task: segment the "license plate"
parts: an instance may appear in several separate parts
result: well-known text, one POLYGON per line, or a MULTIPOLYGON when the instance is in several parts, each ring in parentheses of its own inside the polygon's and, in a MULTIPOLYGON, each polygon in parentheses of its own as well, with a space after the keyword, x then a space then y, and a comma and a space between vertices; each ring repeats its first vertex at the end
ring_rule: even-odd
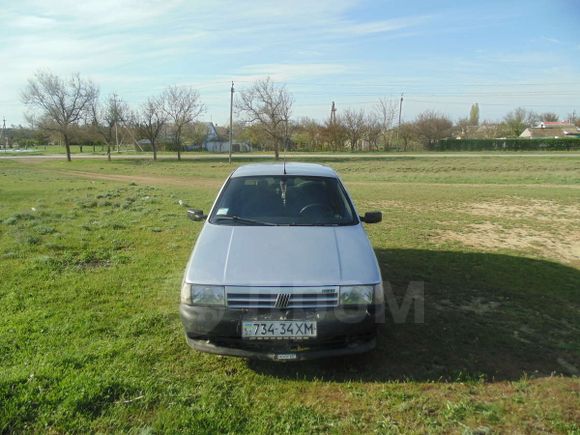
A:
POLYGON ((295 354, 277 354, 276 357, 277 360, 284 360, 282 361, 291 360, 295 360, 297 359, 297 355, 295 354))
POLYGON ((242 338, 255 339, 263 338, 264 339, 272 338, 276 339, 291 338, 309 338, 317 336, 317 325, 315 321, 244 321, 242 324, 242 338))

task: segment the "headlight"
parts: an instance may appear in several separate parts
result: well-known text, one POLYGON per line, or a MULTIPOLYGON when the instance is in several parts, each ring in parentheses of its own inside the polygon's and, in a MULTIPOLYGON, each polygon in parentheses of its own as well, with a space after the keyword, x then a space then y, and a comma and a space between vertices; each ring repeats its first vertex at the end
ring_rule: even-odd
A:
POLYGON ((362 286, 340 286, 340 305, 369 305, 373 303, 374 286, 370 285, 366 285, 362 286))
POLYGON ((181 302, 190 305, 225 305, 225 290, 223 286, 200 285, 184 283, 181 290, 181 302))

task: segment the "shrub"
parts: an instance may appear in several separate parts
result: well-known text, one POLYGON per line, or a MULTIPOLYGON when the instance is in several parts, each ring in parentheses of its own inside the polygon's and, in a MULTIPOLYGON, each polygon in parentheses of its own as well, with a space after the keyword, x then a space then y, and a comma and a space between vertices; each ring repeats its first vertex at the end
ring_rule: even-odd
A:
POLYGON ((444 139, 430 145, 426 148, 432 151, 535 151, 561 151, 580 150, 580 138, 540 138, 536 139, 520 138, 509 138, 505 139, 444 139))

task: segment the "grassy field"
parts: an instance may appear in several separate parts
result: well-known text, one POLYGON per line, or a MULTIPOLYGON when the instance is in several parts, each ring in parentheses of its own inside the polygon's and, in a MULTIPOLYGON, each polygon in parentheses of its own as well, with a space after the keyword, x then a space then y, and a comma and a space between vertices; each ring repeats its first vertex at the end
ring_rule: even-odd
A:
POLYGON ((174 432, 440 432, 540 432, 577 433, 580 429, 580 171, 580 157, 543 157, 505 158, 477 155, 471 158, 427 158, 327 159, 341 174, 360 211, 382 209, 384 222, 367 228, 385 278, 400 298, 411 281, 425 282, 425 324, 400 323, 388 319, 375 352, 363 356, 305 363, 275 364, 201 354, 187 348, 178 315, 179 286, 185 263, 201 226, 188 220, 178 200, 208 210, 223 180, 234 167, 219 159, 153 162, 144 160, 0 161, 0 432, 85 432, 89 431, 174 432))

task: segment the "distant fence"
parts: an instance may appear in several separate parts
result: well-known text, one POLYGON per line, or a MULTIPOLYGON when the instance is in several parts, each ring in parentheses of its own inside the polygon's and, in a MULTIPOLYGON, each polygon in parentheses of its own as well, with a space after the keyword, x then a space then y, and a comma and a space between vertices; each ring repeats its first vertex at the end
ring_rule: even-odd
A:
POLYGON ((426 146, 428 150, 437 151, 487 151, 491 150, 504 151, 531 151, 535 150, 540 151, 559 151, 580 150, 580 137, 572 138, 540 138, 536 139, 522 138, 496 139, 444 139, 426 146))

